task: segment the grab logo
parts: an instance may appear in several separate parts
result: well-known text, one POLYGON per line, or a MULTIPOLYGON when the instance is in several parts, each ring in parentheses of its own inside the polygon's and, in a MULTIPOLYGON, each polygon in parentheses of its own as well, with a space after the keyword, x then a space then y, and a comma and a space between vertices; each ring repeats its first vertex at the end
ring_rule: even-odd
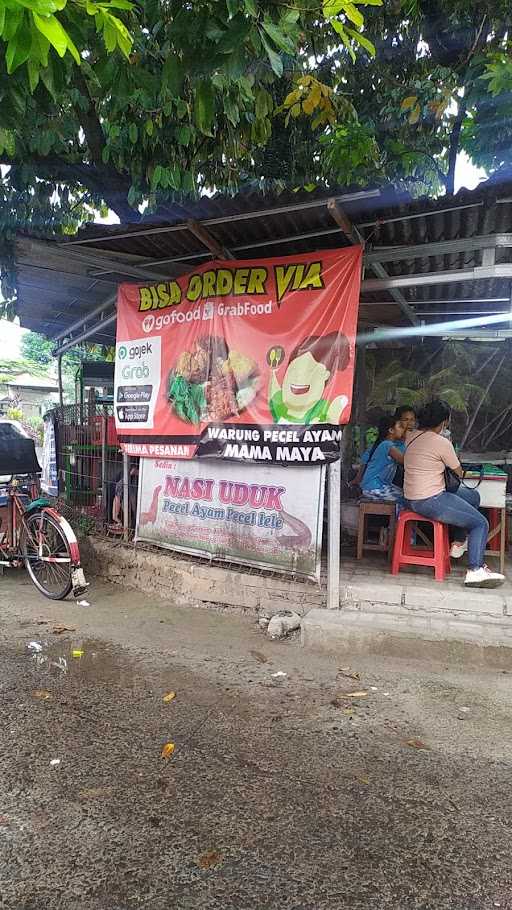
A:
POLYGON ((142 323, 143 332, 148 333, 154 329, 155 319, 153 315, 147 315, 144 319, 142 323))

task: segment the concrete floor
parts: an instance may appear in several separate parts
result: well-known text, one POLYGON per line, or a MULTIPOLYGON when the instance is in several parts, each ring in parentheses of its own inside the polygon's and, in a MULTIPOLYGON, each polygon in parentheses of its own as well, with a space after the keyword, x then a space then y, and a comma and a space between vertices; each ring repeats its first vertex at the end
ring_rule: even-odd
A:
POLYGON ((261 910, 392 910, 512 910, 512 675, 493 671, 462 675, 446 665, 359 657, 352 667, 362 679, 351 679, 339 672, 340 661, 302 651, 296 641, 268 642, 249 616, 183 608, 96 582, 91 588, 88 607, 45 601, 22 574, 14 571, 0 579, 0 907, 4 910, 169 910, 261 910), (167 741, 177 747, 169 760, 160 756, 167 741), (162 695, 175 690, 176 698, 166 705, 162 695), (28 650, 31 641, 41 643, 41 652, 28 650), (365 691, 367 696, 347 697, 350 691, 365 691), (73 630, 57 635, 59 625, 73 630))

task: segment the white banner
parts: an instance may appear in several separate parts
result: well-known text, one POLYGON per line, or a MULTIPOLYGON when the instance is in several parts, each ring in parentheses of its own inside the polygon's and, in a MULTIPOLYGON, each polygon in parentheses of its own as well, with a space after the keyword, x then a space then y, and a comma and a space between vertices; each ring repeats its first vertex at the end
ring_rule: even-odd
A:
POLYGON ((47 417, 44 421, 44 436, 42 458, 41 488, 46 494, 54 497, 58 497, 58 483, 55 436, 55 429, 53 419, 47 417))
POLYGON ((215 460, 174 461, 143 458, 140 463, 140 471, 136 539, 178 551, 250 565, 314 579, 319 579, 325 476, 325 467, 284 467, 273 465, 246 465, 215 460))

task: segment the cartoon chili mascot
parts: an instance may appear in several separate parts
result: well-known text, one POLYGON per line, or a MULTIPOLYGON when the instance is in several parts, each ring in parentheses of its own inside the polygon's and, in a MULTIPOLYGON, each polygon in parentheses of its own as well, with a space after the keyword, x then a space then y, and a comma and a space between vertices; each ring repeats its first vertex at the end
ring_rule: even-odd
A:
POLYGON ((275 423, 282 424, 339 424, 342 414, 348 403, 348 398, 344 395, 336 397, 331 401, 323 397, 326 388, 337 372, 345 369, 348 365, 350 357, 349 342, 345 335, 334 332, 323 336, 311 336, 302 341, 292 353, 281 386, 277 374, 277 365, 273 365, 269 386, 269 408, 275 423))

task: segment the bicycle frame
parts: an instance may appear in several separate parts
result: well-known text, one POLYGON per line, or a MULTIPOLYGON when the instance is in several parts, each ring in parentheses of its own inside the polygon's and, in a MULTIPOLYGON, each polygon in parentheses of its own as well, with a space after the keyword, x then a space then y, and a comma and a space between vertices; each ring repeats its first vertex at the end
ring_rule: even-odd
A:
MULTIPOLYGON (((20 537, 22 529, 31 537, 37 547, 38 561, 49 563, 70 563, 73 591, 74 595, 78 596, 84 592, 88 586, 80 562, 80 554, 77 538, 72 528, 65 518, 45 500, 35 499, 26 507, 21 494, 18 489, 18 481, 14 478, 5 488, 8 496, 7 511, 7 531, 0 536, 0 565, 9 566, 21 565, 25 559, 20 548, 20 537), (38 535, 39 540, 34 540, 34 535, 27 526, 26 517, 36 510, 40 512, 41 516, 48 515, 59 525, 68 543, 70 556, 58 557, 44 554, 42 535, 38 535)), ((32 484, 32 494, 37 489, 32 484)))

